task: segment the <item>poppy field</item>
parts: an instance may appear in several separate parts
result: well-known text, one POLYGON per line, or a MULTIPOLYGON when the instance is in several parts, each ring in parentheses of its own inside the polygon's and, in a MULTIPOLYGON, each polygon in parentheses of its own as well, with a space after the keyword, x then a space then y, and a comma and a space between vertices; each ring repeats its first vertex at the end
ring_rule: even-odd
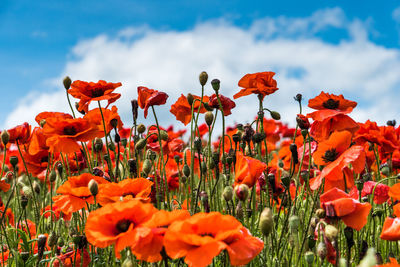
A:
POLYGON ((6 266, 229 266, 399 266, 400 216, 400 129, 394 119, 380 126, 372 120, 356 122, 351 115, 358 102, 323 91, 310 100, 299 94, 288 97, 288 104, 298 106, 295 126, 291 127, 280 121, 280 112, 268 109, 268 94, 279 94, 279 80, 272 71, 247 74, 239 80, 236 95, 226 96, 218 78, 210 81, 205 71, 193 83, 198 92, 183 92, 178 99, 173 99, 169 116, 175 117, 181 127, 166 125, 157 116, 157 106, 166 105, 168 93, 142 86, 137 87, 137 98, 132 100, 132 121, 122 121, 116 105, 127 105, 119 102, 121 82, 71 80, 68 76, 63 81, 70 112, 64 113, 54 110, 44 110, 35 117, 36 125, 25 123, 1 131, 0 162, 0 263, 6 266), (231 126, 225 123, 225 117, 235 115, 235 100, 242 97, 251 99, 259 106, 249 107, 249 120, 231 126), (314 109, 311 113, 303 113, 304 106, 314 109), (146 123, 146 118, 154 119, 154 124, 146 123), (206 88, 214 94, 205 95, 206 88), (144 121, 140 121, 139 113, 144 115, 144 121))

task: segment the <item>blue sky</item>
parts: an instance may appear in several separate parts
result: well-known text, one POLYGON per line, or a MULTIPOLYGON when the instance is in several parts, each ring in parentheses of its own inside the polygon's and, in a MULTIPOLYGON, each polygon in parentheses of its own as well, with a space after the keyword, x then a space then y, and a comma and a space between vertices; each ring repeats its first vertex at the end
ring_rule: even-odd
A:
MULTIPOLYGON (((394 12, 400 5, 398 1, 387 0, 379 2, 375 1, 352 1, 328 0, 306 1, 263 1, 253 2, 232 0, 228 1, 124 1, 120 0, 106 1, 55 1, 24 1, 2 0, 0 6, 0 72, 2 99, 0 109, 0 127, 10 126, 11 122, 7 118, 12 112, 33 99, 32 92, 43 94, 51 94, 60 89, 52 81, 66 72, 70 63, 83 62, 87 56, 75 51, 86 42, 91 42, 101 35, 108 38, 103 44, 109 44, 125 29, 143 29, 156 33, 191 32, 196 26, 222 20, 227 24, 229 29, 238 29, 249 30, 258 21, 268 18, 274 20, 275 25, 282 27, 282 32, 273 32, 277 37, 268 37, 274 40, 283 38, 295 40, 300 35, 302 40, 318 40, 326 46, 332 45, 337 46, 341 43, 355 38, 354 33, 347 25, 359 25, 360 31, 366 35, 368 45, 372 45, 380 50, 391 51, 398 55, 400 22, 400 12, 394 12), (297 19, 308 18, 320 10, 332 10, 336 12, 335 21, 321 26, 315 21, 305 29, 283 32, 297 19), (285 18, 283 23, 279 18, 285 18), (24 96, 31 94, 28 99, 24 96), (338 26, 336 20, 341 21, 338 26)), ((348 95, 356 96, 357 92, 348 90, 348 95)), ((128 44, 133 45, 132 40, 127 40, 128 44)), ((293 73, 298 74, 295 67, 293 73)), ((92 74, 87 76, 98 78, 92 74)), ((280 68, 275 65, 276 71, 280 68)), ((117 40, 122 43, 122 39, 117 40)))

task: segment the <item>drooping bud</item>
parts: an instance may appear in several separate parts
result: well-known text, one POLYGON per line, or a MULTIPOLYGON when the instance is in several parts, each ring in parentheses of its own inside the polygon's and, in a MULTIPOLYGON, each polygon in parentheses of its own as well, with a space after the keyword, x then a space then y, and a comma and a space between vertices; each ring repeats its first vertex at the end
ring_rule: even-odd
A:
POLYGON ((237 185, 234 190, 237 198, 242 201, 246 201, 249 195, 249 187, 245 184, 239 184, 241 185, 237 185))
POLYGON ((91 179, 89 183, 88 182, 88 186, 90 193, 94 196, 96 196, 97 195, 99 190, 98 185, 99 184, 95 181, 97 180, 91 179))
POLYGON ((271 116, 274 120, 280 120, 281 118, 281 116, 279 112, 275 111, 269 111, 271 116))
POLYGON ((164 141, 167 141, 168 139, 168 133, 164 130, 160 130, 160 139, 164 141))
POLYGON ((146 126, 143 124, 139 124, 137 128, 138 133, 141 134, 145 132, 146 130, 146 126))
POLYGON ((72 83, 72 82, 69 76, 66 76, 63 80, 63 84, 65 89, 68 90, 70 87, 72 83))
POLYGON ((212 112, 210 111, 209 111, 205 113, 205 120, 206 124, 210 127, 214 119, 214 116, 212 112))
POLYGON ((147 140, 145 139, 140 139, 138 140, 140 141, 136 142, 135 147, 135 149, 139 150, 143 149, 146 145, 147 144, 147 140))
POLYGON ((115 129, 118 125, 118 120, 117 119, 113 119, 110 121, 110 125, 115 129))
POLYGON ((148 175, 150 173, 152 166, 151 161, 149 159, 145 159, 143 163, 143 166, 142 171, 146 174, 144 175, 148 175))
POLYGON ((218 92, 220 88, 220 80, 218 79, 213 79, 211 82, 212 88, 213 86, 214 91, 218 92))
POLYGON ((302 94, 298 94, 294 97, 295 101, 300 102, 302 101, 302 94))
POLYGON ((262 212, 260 216, 259 225, 259 227, 262 233, 266 236, 267 236, 272 232, 274 224, 273 216, 272 211, 270 208, 265 208, 262 212))
POLYGON ((230 186, 226 186, 223 191, 223 195, 222 193, 224 199, 227 201, 231 201, 233 197, 233 188, 230 186))
POLYGON ((207 72, 204 71, 200 73, 199 77, 199 81, 202 86, 203 86, 207 83, 208 77, 208 76, 207 72))
POLYGON ((1 140, 5 147, 8 144, 10 135, 9 134, 7 130, 5 130, 1 132, 1 140))

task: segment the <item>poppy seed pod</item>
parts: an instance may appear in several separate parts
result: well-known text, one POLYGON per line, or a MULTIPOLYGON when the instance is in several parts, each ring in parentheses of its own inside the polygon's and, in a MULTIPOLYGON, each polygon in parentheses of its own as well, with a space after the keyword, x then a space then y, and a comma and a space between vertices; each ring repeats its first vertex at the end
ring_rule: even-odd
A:
POLYGON ((94 196, 96 196, 97 195, 99 190, 98 185, 99 184, 95 181, 97 180, 91 179, 88 184, 88 186, 90 193, 94 196))
POLYGON ((265 208, 262 212, 260 216, 259 225, 259 227, 262 233, 266 236, 267 236, 272 232, 274 224, 273 216, 272 211, 270 208, 265 208))
POLYGON ((218 92, 220 88, 220 80, 218 79, 213 79, 211 82, 212 88, 213 86, 214 91, 218 92))
POLYGON ((326 225, 325 230, 325 234, 328 239, 328 240, 333 241, 337 239, 338 235, 338 229, 335 227, 331 225, 326 225))
POLYGON ((7 145, 8 141, 9 143, 9 138, 10 136, 7 130, 3 130, 5 131, 1 132, 1 140, 4 145, 7 145))
POLYGON ((207 83, 208 77, 208 76, 207 72, 204 71, 200 73, 199 77, 199 81, 202 86, 203 86, 207 83))
POLYGON ((146 126, 144 124, 140 124, 137 126, 137 130, 139 134, 141 134, 145 132, 146 130, 146 126))
POLYGON ((206 124, 210 127, 214 119, 214 116, 212 112, 210 111, 209 111, 205 113, 205 120, 206 124))
POLYGON ((234 190, 237 198, 241 201, 246 201, 249 195, 249 187, 245 184, 239 184, 241 185, 237 185, 234 190))
POLYGON ((167 141, 168 139, 168 133, 164 130, 160 130, 160 139, 164 141, 167 141))
POLYGON ((72 82, 69 76, 66 76, 63 80, 63 84, 65 89, 68 90, 70 87, 72 83, 72 82))
POLYGON ((224 199, 227 201, 231 201, 233 197, 233 188, 230 186, 226 186, 223 191, 223 195, 222 193, 224 199))

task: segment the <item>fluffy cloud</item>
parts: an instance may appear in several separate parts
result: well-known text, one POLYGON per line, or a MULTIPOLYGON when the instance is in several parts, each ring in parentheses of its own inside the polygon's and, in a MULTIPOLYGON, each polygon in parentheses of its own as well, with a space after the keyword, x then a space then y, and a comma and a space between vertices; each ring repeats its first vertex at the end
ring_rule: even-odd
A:
MULTIPOLYGON (((237 82, 244 74, 262 71, 275 71, 280 90, 265 99, 265 106, 280 112, 284 121, 293 124, 298 108, 293 100, 294 95, 301 92, 307 100, 323 90, 339 94, 360 103, 353 114, 356 119, 363 121, 369 118, 383 123, 400 115, 399 109, 395 108, 399 94, 397 90, 400 84, 400 51, 379 46, 368 39, 368 23, 358 20, 348 20, 341 9, 334 8, 317 11, 309 17, 301 18, 291 18, 285 17, 267 18, 255 21, 248 28, 238 27, 224 20, 211 21, 200 23, 191 30, 183 31, 156 31, 146 27, 124 29, 114 36, 102 35, 78 43, 72 50, 68 61, 62 74, 53 80, 54 88, 59 88, 63 75, 69 75, 73 79, 96 81, 100 79, 114 82, 121 81, 124 86, 117 91, 122 93, 122 98, 116 102, 126 124, 131 125, 130 100, 137 97, 137 86, 141 85, 167 92, 170 96, 166 106, 157 108, 162 124, 167 125, 171 123, 182 126, 169 112, 168 108, 182 94, 192 93, 201 94, 197 75, 204 70, 208 72, 210 79, 217 78, 221 79, 221 93, 230 97, 238 91, 237 82), (339 29, 344 35, 339 42, 327 42, 318 35, 332 29, 339 29)), ((5 127, 10 127, 25 121, 33 122, 35 114, 45 110, 54 111, 68 111, 68 104, 63 90, 56 89, 49 93, 34 93, 24 99, 7 117, 5 127)), ((256 96, 248 96, 236 100, 237 107, 228 118, 228 123, 250 121, 256 114, 257 100, 256 96)), ((213 94, 210 85, 206 89, 206 94, 213 94)))

